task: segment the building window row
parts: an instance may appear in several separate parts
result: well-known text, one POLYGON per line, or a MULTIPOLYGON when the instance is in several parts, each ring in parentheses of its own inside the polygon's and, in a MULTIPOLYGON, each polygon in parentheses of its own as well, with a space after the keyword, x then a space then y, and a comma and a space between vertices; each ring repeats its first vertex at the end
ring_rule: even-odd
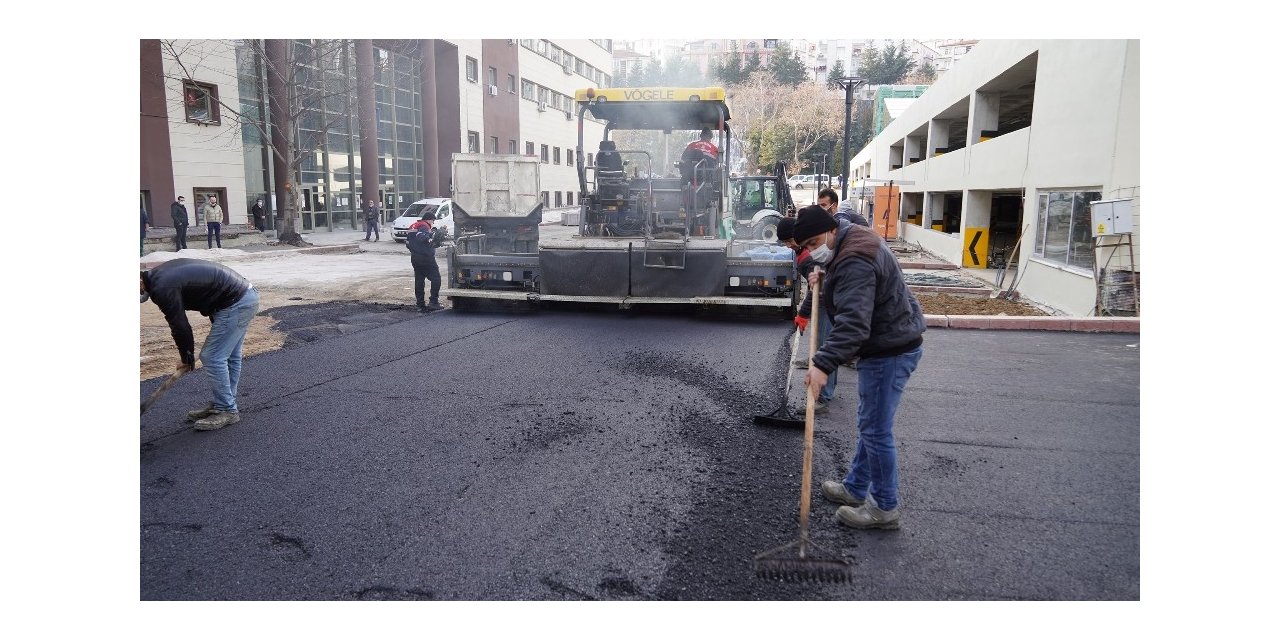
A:
POLYGON ((546 40, 538 40, 526 39, 520 41, 522 46, 537 53, 561 66, 565 71, 576 73, 594 82, 601 87, 609 88, 611 81, 611 76, 596 68, 546 40))
POLYGON ((521 83, 521 95, 523 99, 546 105, 551 108, 569 113, 573 113, 574 98, 555 91, 541 85, 522 78, 521 83))
MULTIPOLYGON (((562 147, 543 144, 540 147, 540 160, 544 163, 560 165, 562 156, 562 147)), ((574 151, 572 147, 565 147, 563 164, 569 166, 574 166, 574 151)), ((525 148, 525 155, 530 156, 534 156, 535 143, 532 141, 526 141, 525 148)), ((511 141, 511 145, 514 154, 515 141, 511 141)), ((592 157, 589 153, 588 160, 592 157)), ((587 166, 591 166, 589 161, 587 166)))
POLYGON ((545 191, 541 191, 541 200, 544 207, 553 207, 574 206, 574 191, 557 191, 553 192, 545 191))

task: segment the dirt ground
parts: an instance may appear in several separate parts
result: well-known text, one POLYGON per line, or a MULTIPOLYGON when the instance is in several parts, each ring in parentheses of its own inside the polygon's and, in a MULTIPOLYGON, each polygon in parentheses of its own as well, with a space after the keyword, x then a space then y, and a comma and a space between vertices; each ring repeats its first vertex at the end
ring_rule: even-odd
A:
POLYGON ((1001 299, 979 298, 938 293, 939 294, 916 294, 925 314, 930 315, 998 315, 1021 316, 1041 316, 1049 315, 1036 307, 1026 303, 1001 299))
MULTIPOLYGON (((341 301, 393 305, 397 308, 414 305, 412 275, 400 277, 381 278, 374 282, 359 281, 341 284, 318 284, 301 288, 297 286, 282 287, 258 286, 260 301, 259 314, 252 320, 243 348, 244 357, 281 349, 286 344, 286 334, 278 328, 278 319, 272 316, 272 311, 284 307, 341 301)), ((140 360, 140 381, 170 374, 180 362, 169 327, 158 307, 152 302, 141 304, 140 320, 141 355, 140 360)), ((197 312, 188 312, 188 318, 193 330, 197 354, 210 328, 209 319, 197 312)), ((448 299, 442 299, 441 303, 448 307, 448 299)))
MULTIPOLYGON (((407 274, 401 277, 383 277, 372 280, 358 279, 342 283, 314 283, 301 287, 295 285, 286 287, 258 286, 261 299, 259 313, 252 322, 243 348, 245 357, 281 349, 286 345, 286 333, 279 328, 279 318, 273 316, 273 310, 291 306, 344 301, 363 304, 383 305, 397 309, 413 309, 412 276, 407 274)), ((171 373, 180 362, 167 323, 156 304, 149 302, 141 305, 140 316, 141 355, 140 360, 140 380, 144 381, 171 373)), ((939 294, 919 294, 918 298, 926 314, 941 315, 1048 315, 1036 307, 1020 302, 939 294)), ((209 319, 195 312, 189 312, 188 317, 193 329, 197 353, 210 328, 209 319)), ((449 307, 449 301, 442 297, 441 303, 449 307)))

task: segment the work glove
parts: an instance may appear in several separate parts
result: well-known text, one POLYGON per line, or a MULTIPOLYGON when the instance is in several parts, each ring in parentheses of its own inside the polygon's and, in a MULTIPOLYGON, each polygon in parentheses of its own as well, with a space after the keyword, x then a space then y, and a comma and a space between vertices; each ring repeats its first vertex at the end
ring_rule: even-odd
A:
POLYGON ((809 318, 801 315, 797 315, 794 319, 794 323, 798 329, 802 335, 806 329, 809 322, 809 318))

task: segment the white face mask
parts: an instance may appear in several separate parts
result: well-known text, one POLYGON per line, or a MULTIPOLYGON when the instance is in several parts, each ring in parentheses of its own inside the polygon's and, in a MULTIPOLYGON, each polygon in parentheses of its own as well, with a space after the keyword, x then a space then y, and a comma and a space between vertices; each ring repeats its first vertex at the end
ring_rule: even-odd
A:
POLYGON ((832 255, 832 251, 825 243, 820 245, 816 248, 811 250, 810 253, 811 258, 820 263, 824 264, 829 260, 832 255))

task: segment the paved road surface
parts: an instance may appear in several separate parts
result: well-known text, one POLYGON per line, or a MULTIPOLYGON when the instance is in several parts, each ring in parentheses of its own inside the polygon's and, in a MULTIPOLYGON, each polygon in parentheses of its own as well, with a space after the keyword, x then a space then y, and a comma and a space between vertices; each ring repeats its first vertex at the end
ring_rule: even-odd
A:
MULTIPOLYGON (((141 599, 301 599, 574 600, 1139 599, 1138 337, 1134 335, 930 330, 925 355, 898 415, 905 528, 896 532, 855 532, 839 527, 816 491, 812 523, 814 541, 844 553, 854 564, 855 581, 841 585, 784 584, 756 580, 750 565, 753 554, 795 538, 802 433, 753 426, 750 417, 778 405, 789 344, 786 324, 662 316, 547 312, 525 315, 379 313, 364 307, 329 306, 328 315, 347 313, 346 332, 247 360, 241 387, 243 422, 216 433, 194 433, 179 422, 184 411, 204 403, 206 383, 199 375, 185 377, 141 420, 141 599)), ((831 415, 817 424, 814 480, 843 474, 851 446, 857 375, 845 368, 831 415)), ((792 405, 802 408, 798 369, 792 405)))

